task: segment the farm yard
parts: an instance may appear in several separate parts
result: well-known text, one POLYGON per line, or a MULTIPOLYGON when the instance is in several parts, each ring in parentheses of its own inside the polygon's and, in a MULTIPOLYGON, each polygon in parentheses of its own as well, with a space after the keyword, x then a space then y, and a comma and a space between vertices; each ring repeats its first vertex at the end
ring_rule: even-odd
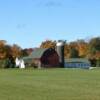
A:
POLYGON ((100 100, 100 0, 0 0, 0 15, 1 13, 0 20, 0 55, 0 100, 100 100))
POLYGON ((100 69, 98 68, 90 70, 82 69, 64 69, 56 68, 54 69, 15 69, 1 69, 0 72, 0 100, 100 100, 100 69))

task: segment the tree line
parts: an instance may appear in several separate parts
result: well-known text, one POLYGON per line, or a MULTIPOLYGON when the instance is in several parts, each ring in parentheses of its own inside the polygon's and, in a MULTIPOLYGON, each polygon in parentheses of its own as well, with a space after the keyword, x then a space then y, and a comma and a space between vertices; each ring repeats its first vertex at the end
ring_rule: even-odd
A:
MULTIPOLYGON (((94 58, 99 59, 100 57, 100 37, 95 37, 97 38, 92 38, 91 40, 87 42, 84 40, 79 40, 68 43, 66 41, 64 49, 64 54, 65 58, 88 58, 93 59, 94 58)), ((55 48, 56 50, 56 41, 48 40, 42 42, 40 47, 43 48, 55 48)))
MULTIPOLYGON (((73 41, 68 43, 68 42, 65 43, 64 50, 64 56, 66 59, 71 58, 85 58, 89 59, 93 67, 94 66, 99 66, 100 68, 100 37, 97 37, 93 38, 88 41, 83 40, 79 40, 73 41)), ((56 50, 56 42, 58 41, 47 40, 42 42, 40 47, 43 48, 55 48, 56 50)))
POLYGON ((8 58, 10 56, 14 57, 12 58, 21 57, 28 56, 33 50, 33 48, 30 48, 22 49, 19 45, 15 44, 11 45, 7 44, 8 43, 4 40, 0 40, 0 60, 8 58))
POLYGON ((10 68, 8 67, 13 68, 15 65, 15 61, 16 57, 22 58, 20 57, 28 56, 33 50, 33 48, 30 48, 22 49, 19 45, 15 44, 11 45, 7 44, 8 43, 4 40, 0 40, 0 68, 10 68))
MULTIPOLYGON (((90 60, 92 62, 93 66, 96 66, 98 61, 99 63, 100 61, 100 37, 97 37, 93 38, 88 41, 82 40, 78 40, 70 42, 68 42, 66 41, 64 48, 64 57, 67 58, 86 58, 90 60)), ((11 58, 15 59, 17 57, 22 57, 30 55, 33 50, 34 52, 34 48, 30 48, 22 49, 19 45, 15 44, 11 45, 7 44, 7 41, 3 40, 0 40, 0 60, 4 60, 10 57, 11 58)), ((40 46, 40 48, 52 48, 56 49, 56 45, 57 41, 49 40, 45 40, 47 41, 43 41, 40 46)))

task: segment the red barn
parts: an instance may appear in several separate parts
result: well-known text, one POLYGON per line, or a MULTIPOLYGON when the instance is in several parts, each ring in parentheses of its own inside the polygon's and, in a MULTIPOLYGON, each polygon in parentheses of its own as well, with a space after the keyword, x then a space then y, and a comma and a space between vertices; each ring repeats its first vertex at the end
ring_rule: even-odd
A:
POLYGON ((57 53, 54 49, 51 48, 47 49, 41 48, 37 48, 39 49, 35 49, 29 57, 25 57, 24 60, 25 62, 30 61, 31 61, 31 64, 32 62, 35 66, 40 67, 50 68, 51 66, 51 68, 56 67, 60 66, 59 65, 59 57, 57 53))

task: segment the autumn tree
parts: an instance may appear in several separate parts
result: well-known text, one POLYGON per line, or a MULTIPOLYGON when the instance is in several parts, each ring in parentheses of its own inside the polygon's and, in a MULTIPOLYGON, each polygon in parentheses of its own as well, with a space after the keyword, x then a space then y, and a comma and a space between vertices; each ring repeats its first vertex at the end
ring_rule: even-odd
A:
POLYGON ((42 42, 40 46, 40 48, 51 48, 55 49, 56 45, 56 42, 51 40, 47 40, 43 42, 42 42))
POLYGON ((7 44, 6 46, 5 44, 5 48, 6 56, 5 58, 7 58, 11 55, 12 51, 11 50, 11 46, 7 44))
POLYGON ((69 58, 70 56, 70 48, 68 44, 66 43, 64 47, 64 54, 65 58, 69 58))
POLYGON ((79 54, 80 57, 83 58, 87 56, 89 51, 88 43, 83 40, 78 40, 77 42, 79 54))
POLYGON ((16 44, 14 44, 11 48, 11 54, 14 58, 22 56, 21 55, 21 47, 20 47, 16 44))
POLYGON ((4 59, 6 56, 6 48, 5 50, 6 41, 4 40, 0 40, 0 59, 4 59))
POLYGON ((69 49, 70 53, 69 51, 70 55, 69 53, 71 59, 72 58, 78 58, 79 56, 78 45, 76 41, 72 41, 74 42, 70 42, 69 45, 69 49))

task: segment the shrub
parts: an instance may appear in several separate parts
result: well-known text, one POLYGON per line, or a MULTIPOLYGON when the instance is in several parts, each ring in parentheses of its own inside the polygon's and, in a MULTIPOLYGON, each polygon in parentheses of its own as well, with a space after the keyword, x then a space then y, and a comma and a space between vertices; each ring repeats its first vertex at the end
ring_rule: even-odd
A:
POLYGON ((0 68, 5 68, 6 60, 0 60, 0 68))
POLYGON ((99 58, 96 63, 96 67, 100 67, 100 58, 99 58))

